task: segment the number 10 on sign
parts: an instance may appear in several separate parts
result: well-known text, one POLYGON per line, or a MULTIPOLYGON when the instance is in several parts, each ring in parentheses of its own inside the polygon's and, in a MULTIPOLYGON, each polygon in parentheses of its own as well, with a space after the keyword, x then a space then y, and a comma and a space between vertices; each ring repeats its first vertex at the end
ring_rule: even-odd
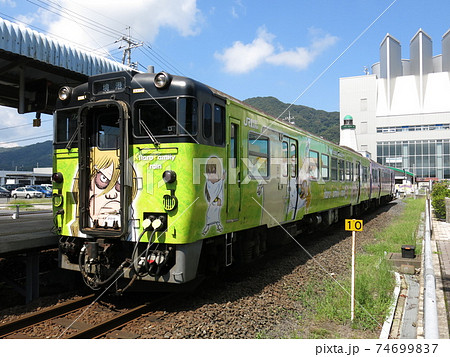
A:
POLYGON ((361 220, 350 219, 346 219, 345 222, 345 230, 350 231, 363 231, 363 221, 361 220))

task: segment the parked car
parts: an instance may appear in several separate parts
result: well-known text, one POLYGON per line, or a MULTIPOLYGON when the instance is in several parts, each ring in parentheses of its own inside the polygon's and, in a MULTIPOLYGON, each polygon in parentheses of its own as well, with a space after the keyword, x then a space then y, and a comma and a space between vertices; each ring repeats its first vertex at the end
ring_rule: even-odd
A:
POLYGON ((27 187, 20 187, 10 192, 13 198, 23 197, 24 198, 41 198, 44 194, 38 191, 33 188, 27 187))
POLYGON ((27 185, 26 188, 32 188, 42 193, 44 197, 51 197, 52 195, 51 191, 46 188, 46 187, 39 185, 27 185))
POLYGON ((5 184, 1 186, 11 192, 13 190, 19 187, 23 186, 23 183, 22 185, 20 184, 5 184))
POLYGON ((3 187, 0 187, 0 197, 11 197, 10 191, 3 187))

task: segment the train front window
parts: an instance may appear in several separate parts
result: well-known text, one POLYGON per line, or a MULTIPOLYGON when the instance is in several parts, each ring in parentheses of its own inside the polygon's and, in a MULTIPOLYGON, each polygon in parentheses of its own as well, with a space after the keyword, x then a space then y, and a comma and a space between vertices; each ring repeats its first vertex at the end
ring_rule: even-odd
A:
POLYGON ((177 101, 177 98, 167 98, 154 100, 138 102, 135 107, 137 115, 135 118, 134 133, 137 137, 146 137, 148 136, 143 125, 138 125, 141 120, 154 136, 167 136, 189 134, 193 135, 197 133, 197 101, 192 98, 181 98, 177 101), (178 116, 177 113, 177 103, 178 101, 178 116))
POLYGON ((78 109, 71 109, 69 110, 65 110, 59 111, 55 113, 56 118, 55 137, 55 143, 63 143, 67 142, 71 139, 75 132, 77 127, 77 117, 78 109))

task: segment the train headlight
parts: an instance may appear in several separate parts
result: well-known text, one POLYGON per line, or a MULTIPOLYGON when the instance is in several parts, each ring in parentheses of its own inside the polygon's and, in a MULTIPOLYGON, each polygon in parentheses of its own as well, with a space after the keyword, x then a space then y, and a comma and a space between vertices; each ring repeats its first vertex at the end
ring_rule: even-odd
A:
POLYGON ((63 87, 59 89, 58 93, 58 97, 61 101, 65 101, 70 99, 72 92, 72 88, 67 86, 63 86, 63 87))
POLYGON ((56 172, 52 174, 52 181, 54 181, 56 183, 62 183, 63 181, 63 176, 61 172, 56 172))
POLYGON ((162 89, 168 86, 170 83, 172 79, 172 76, 169 74, 165 72, 160 72, 156 74, 154 78, 154 84, 158 89, 162 89))
POLYGON ((177 176, 175 171, 169 170, 165 170, 162 176, 162 177, 165 183, 172 183, 176 181, 176 176, 177 176))

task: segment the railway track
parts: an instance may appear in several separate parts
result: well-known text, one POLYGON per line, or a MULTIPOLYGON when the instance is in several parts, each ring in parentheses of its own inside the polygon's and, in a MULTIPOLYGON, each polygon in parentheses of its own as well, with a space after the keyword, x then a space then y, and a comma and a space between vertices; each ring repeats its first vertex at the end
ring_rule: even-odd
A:
MULTIPOLYGON (((67 316, 80 316, 86 311, 86 307, 93 303, 95 299, 95 293, 87 296, 33 313, 6 324, 0 325, 0 338, 34 338, 29 332, 34 327, 44 324, 48 324, 59 325, 62 332, 57 337, 53 336, 51 338, 74 339, 93 339, 111 336, 113 338, 135 338, 139 336, 130 334, 119 330, 128 323, 146 314, 150 314, 157 304, 170 298, 167 295, 159 297, 150 303, 145 303, 124 311, 115 311, 114 316, 106 318, 100 318, 101 322, 95 324, 85 323, 77 323, 77 319, 67 316)), ((115 309, 109 308, 107 312, 110 312, 115 309)))

